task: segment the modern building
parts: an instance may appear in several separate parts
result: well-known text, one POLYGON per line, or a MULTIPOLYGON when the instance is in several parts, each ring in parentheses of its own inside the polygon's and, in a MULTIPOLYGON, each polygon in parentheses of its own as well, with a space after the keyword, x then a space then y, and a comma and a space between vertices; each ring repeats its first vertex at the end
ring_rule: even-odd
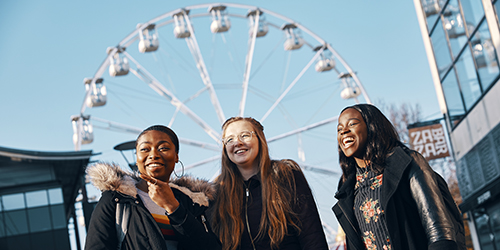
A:
POLYGON ((452 154, 456 162, 458 183, 463 202, 460 206, 462 212, 467 213, 474 249, 500 249, 500 100, 499 67, 500 37, 499 22, 500 0, 414 0, 417 15, 441 111, 445 119, 452 149, 452 154))
POLYGON ((70 218, 75 219, 75 199, 84 181, 85 168, 93 155, 91 151, 67 152, 43 152, 22 150, 0 147, 0 250, 21 250, 42 249, 71 250, 68 228, 68 222, 70 218))

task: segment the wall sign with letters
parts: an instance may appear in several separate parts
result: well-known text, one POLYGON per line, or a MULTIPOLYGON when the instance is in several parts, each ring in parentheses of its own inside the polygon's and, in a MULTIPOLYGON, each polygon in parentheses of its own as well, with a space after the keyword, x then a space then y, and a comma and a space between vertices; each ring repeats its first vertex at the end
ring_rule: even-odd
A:
POLYGON ((418 127, 409 128, 408 130, 410 139, 410 146, 412 149, 417 151, 425 157, 428 161, 433 159, 442 158, 450 156, 449 150, 445 136, 445 131, 442 124, 436 124, 418 127))

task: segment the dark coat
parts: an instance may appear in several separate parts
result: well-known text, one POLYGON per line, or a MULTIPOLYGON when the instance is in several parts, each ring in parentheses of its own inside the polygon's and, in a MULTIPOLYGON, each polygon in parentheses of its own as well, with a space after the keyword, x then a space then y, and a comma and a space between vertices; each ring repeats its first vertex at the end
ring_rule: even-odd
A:
MULTIPOLYGON (((298 217, 297 219, 302 232, 298 233, 294 228, 289 227, 289 233, 280 244, 278 249, 283 250, 297 250, 301 249, 322 250, 327 250, 328 248, 325 236, 315 201, 308 184, 302 172, 295 170, 293 172, 295 180, 296 194, 298 201, 293 208, 298 217)), ((262 210, 262 193, 260 175, 255 175, 249 179, 249 203, 247 212, 250 230, 254 239, 258 233, 262 210)), ((246 224, 245 211, 242 211, 242 219, 245 224, 240 246, 239 250, 249 250, 253 249, 250 239, 246 224)), ((261 250, 271 249, 269 236, 266 234, 262 237, 254 242, 256 249, 261 250)))
MULTIPOLYGON (((397 147, 387 159, 381 189, 381 207, 385 212, 387 225, 392 246, 392 249, 407 249, 411 250, 434 249, 438 250, 455 249, 465 249, 465 238, 461 214, 450 193, 446 183, 440 175, 433 171, 424 158, 417 152, 397 147)), ((355 173, 343 183, 339 183, 339 190, 335 196, 339 201, 332 209, 346 235, 347 249, 366 249, 361 239, 360 230, 353 211, 354 201, 354 187, 356 182, 355 173)))
MULTIPOLYGON (((120 249, 167 249, 163 236, 157 224, 137 194, 135 185, 138 180, 136 176, 122 170, 118 166, 105 164, 96 164, 87 170, 92 179, 93 184, 103 192, 101 197, 92 215, 86 240, 85 249, 118 249, 118 236, 121 229, 117 224, 116 219, 117 204, 124 204, 131 209, 125 211, 124 225, 126 232, 120 249)), ((177 184, 169 183, 176 198, 180 204, 177 210, 168 216, 178 241, 178 250, 211 249, 221 249, 221 245, 205 219, 205 211, 208 205, 208 197, 213 197, 214 190, 208 182, 185 177, 176 181, 177 184)))

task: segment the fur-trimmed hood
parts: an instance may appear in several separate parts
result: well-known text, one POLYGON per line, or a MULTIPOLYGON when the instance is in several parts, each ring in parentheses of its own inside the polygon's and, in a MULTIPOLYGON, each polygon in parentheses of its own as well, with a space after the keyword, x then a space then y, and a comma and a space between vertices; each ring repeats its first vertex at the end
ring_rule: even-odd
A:
MULTIPOLYGON (((104 163, 100 162, 89 166, 86 171, 89 176, 92 183, 95 187, 102 191, 114 191, 137 198, 137 192, 136 185, 141 179, 138 172, 133 172, 122 169, 119 165, 112 163, 104 163)), ((213 184, 205 180, 196 178, 191 176, 184 176, 180 178, 170 179, 169 184, 171 188, 174 188, 182 192, 188 196, 196 203, 208 207, 210 201, 214 200, 215 194, 215 188, 213 184)))

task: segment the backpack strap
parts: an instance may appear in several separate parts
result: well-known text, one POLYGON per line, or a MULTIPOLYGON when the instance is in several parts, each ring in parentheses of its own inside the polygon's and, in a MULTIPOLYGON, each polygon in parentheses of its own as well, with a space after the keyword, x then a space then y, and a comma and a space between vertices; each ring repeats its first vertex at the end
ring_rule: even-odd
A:
POLYGON ((116 210, 116 227, 118 242, 117 249, 120 250, 127 231, 130 215, 130 208, 131 210, 130 204, 126 203, 117 203, 116 210))

